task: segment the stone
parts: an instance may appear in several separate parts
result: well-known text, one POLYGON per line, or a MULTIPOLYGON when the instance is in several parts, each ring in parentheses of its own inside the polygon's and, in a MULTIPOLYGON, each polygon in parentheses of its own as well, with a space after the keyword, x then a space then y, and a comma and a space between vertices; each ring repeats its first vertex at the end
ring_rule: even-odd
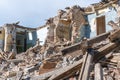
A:
POLYGON ((9 78, 10 77, 16 76, 17 73, 13 71, 10 71, 6 72, 5 76, 9 78))
POLYGON ((56 67, 57 63, 56 62, 44 61, 42 65, 41 64, 41 68, 46 69, 51 69, 56 67))

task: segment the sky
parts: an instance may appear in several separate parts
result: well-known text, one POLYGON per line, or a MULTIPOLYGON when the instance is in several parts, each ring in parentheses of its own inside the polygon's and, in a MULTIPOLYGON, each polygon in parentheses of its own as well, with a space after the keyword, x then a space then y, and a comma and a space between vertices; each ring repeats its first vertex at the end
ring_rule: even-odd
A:
POLYGON ((27 27, 37 27, 41 26, 45 24, 46 20, 47 19, 51 17, 53 17, 57 15, 57 11, 60 9, 63 9, 63 11, 65 7, 76 5, 82 6, 82 7, 90 5, 90 4, 100 2, 100 0, 0 0, 0 26, 4 25, 6 23, 14 23, 18 21, 20 21, 20 25, 27 27))

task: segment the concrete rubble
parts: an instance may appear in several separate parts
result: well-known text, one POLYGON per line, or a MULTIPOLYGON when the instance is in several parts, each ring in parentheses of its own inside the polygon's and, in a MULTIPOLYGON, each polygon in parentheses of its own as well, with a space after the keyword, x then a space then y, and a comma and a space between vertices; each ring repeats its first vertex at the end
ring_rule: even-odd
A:
MULTIPOLYGON (((5 36, 5 44, 4 49, 0 49, 0 80, 120 80, 120 32, 119 23, 113 21, 109 21, 108 25, 110 25, 112 29, 113 30, 111 30, 107 32, 100 32, 99 27, 96 32, 98 35, 90 39, 89 21, 87 20, 85 15, 91 14, 96 12, 97 16, 99 13, 98 9, 99 10, 105 8, 109 6, 116 8, 118 1, 119 0, 102 0, 102 2, 94 4, 91 6, 84 8, 77 6, 76 5, 72 7, 66 7, 66 11, 62 10, 58 10, 58 15, 52 18, 48 19, 45 25, 47 26, 48 30, 46 39, 44 45, 41 45, 39 39, 36 40, 36 44, 33 46, 29 47, 26 51, 19 53, 17 53, 16 44, 12 42, 12 48, 10 48, 10 44, 6 44, 12 39, 12 40, 16 40, 16 34, 14 34, 16 31, 15 26, 12 30, 12 32, 8 32, 11 28, 9 30, 6 26, 5 29, 5 33, 8 35, 12 35, 14 39, 11 38, 10 37, 8 41, 8 36, 5 36), (83 29, 84 26, 87 29, 83 29)), ((32 29, 33 31, 37 29, 32 29)), ((16 24, 11 24, 14 25, 18 25, 16 24)))

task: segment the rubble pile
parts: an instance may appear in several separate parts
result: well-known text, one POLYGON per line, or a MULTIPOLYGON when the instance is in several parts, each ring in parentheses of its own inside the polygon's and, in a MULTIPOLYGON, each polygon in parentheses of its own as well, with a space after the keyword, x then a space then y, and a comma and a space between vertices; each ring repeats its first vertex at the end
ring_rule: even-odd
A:
MULTIPOLYGON (((120 80, 120 33, 120 29, 118 26, 118 24, 111 21, 108 24, 114 29, 110 31, 105 33, 101 33, 95 37, 91 38, 92 39, 85 38, 79 30, 80 30, 78 26, 82 26, 88 24, 85 19, 83 15, 84 15, 84 9, 80 10, 79 6, 74 6, 71 8, 67 7, 68 12, 67 12, 60 10, 58 16, 48 19, 46 25, 50 27, 47 28, 49 29, 45 44, 42 46, 40 43, 39 39, 37 40, 36 45, 33 46, 28 49, 24 52, 20 53, 18 53, 13 48, 11 52, 9 52, 0 50, 0 80, 120 80), (72 27, 71 32, 69 29, 72 27), (77 39, 81 39, 82 40, 77 40, 77 39)), ((116 1, 116 0, 111 3, 106 2, 106 3, 111 4, 116 1)), ((100 3, 101 6, 105 3, 100 3)), ((9 49, 8 45, 6 49, 6 50, 9 49)), ((94 7, 97 9, 99 6, 94 7)))
POLYGON ((98 36, 91 39, 82 39, 84 40, 80 42, 67 47, 66 47, 59 49, 59 52, 56 52, 54 48, 54 46, 48 48, 42 53, 40 52, 42 48, 43 47, 38 45, 38 44, 33 47, 32 47, 25 52, 18 54, 13 53, 15 52, 6 53, 2 51, 0 53, 0 78, 2 80, 7 80, 5 79, 12 80, 61 80, 59 79, 67 80, 65 79, 72 80, 70 79, 77 80, 89 80, 87 79, 94 80, 118 80, 120 79, 119 74, 120 76, 120 50, 119 34, 114 33, 117 31, 118 33, 120 30, 120 29, 118 30, 114 30, 110 32, 102 34, 98 36), (116 35, 118 37, 113 37, 116 35), (112 38, 112 42, 111 39, 111 37, 112 38))

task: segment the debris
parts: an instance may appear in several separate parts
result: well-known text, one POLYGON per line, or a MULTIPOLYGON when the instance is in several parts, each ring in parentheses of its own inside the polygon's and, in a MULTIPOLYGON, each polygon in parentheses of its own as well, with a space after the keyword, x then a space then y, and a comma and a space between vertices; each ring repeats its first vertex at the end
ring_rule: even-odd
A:
POLYGON ((95 80, 103 80, 103 73, 102 68, 100 63, 96 63, 95 66, 95 80))
POLYGON ((105 13, 107 8, 116 8, 118 0, 102 0, 102 2, 94 4, 88 7, 83 7, 83 8, 77 5, 70 7, 66 7, 66 10, 59 10, 57 16, 48 19, 45 25, 41 27, 37 28, 27 28, 19 25, 18 26, 19 22, 11 24, 6 24, 1 29, 0 27, 2 39, 0 36, 0 43, 5 46, 4 47, 0 45, 0 80, 54 80, 119 80, 120 78, 120 35, 120 31, 118 23, 116 23, 112 20, 108 23, 112 28, 114 30, 110 30, 107 32, 105 32, 106 29, 104 23, 105 25, 105 18, 109 20, 108 16, 104 15, 104 19, 100 14, 105 13), (96 36, 92 38, 88 38, 90 37, 90 24, 89 26, 90 21, 89 21, 88 17, 91 17, 91 15, 97 17, 96 22, 97 20, 96 28, 97 26, 96 31, 99 35, 96 36), (36 32, 45 27, 47 27, 48 31, 46 38, 46 39, 43 45, 39 44, 41 39, 37 38, 36 32))

